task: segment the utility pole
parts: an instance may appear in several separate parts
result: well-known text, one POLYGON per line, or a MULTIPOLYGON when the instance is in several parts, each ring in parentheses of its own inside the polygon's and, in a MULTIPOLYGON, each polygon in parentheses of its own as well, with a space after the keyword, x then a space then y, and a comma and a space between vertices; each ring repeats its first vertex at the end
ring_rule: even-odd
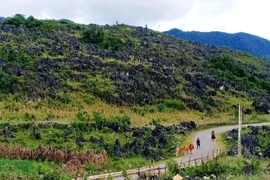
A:
POLYGON ((238 126, 239 124, 238 131, 238 156, 241 156, 241 134, 242 120, 242 109, 240 103, 239 104, 239 119, 238 126))

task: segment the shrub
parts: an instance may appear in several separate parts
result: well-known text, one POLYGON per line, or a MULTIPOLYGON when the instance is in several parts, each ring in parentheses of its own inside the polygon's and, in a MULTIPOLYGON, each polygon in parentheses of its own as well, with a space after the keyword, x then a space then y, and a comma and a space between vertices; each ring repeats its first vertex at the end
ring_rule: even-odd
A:
POLYGON ((103 113, 98 112, 94 112, 93 115, 94 116, 93 120, 95 123, 95 127, 98 129, 102 129, 106 124, 106 119, 103 113))
POLYGON ((76 114, 76 118, 80 121, 84 121, 85 122, 90 121, 90 115, 85 111, 81 112, 79 112, 76 114))
POLYGON ((12 17, 9 17, 5 19, 4 18, 4 23, 7 24, 11 25, 12 26, 19 27, 20 25, 24 25, 26 23, 26 19, 25 19, 24 15, 20 14, 17 14, 12 17))
POLYGON ((25 23, 28 28, 36 28, 41 26, 42 25, 42 21, 36 19, 32 16, 29 16, 26 20, 26 22, 25 23))
POLYGON ((174 99, 170 100, 166 100, 162 103, 158 105, 158 111, 162 112, 163 111, 167 111, 180 110, 184 110, 186 107, 185 103, 182 101, 177 99, 174 99))
POLYGON ((101 45, 104 39, 104 31, 99 27, 95 26, 88 29, 87 29, 82 32, 82 40, 86 43, 92 44, 101 45))
POLYGON ((104 49, 113 50, 119 50, 123 47, 124 43, 123 44, 122 40, 117 37, 105 37, 104 41, 102 42, 102 46, 104 49))
POLYGON ((96 97, 91 95, 85 95, 83 98, 84 102, 89 105, 92 105, 96 99, 96 97))
POLYGON ((118 50, 122 48, 124 44, 122 40, 119 38, 115 36, 116 37, 109 35, 111 36, 106 35, 103 29, 102 28, 95 25, 94 25, 87 29, 82 32, 82 41, 84 41, 86 43, 93 44, 99 47, 110 50, 118 50))
POLYGON ((70 104, 72 102, 72 98, 67 94, 65 93, 61 98, 61 102, 65 104, 70 104))
POLYGON ((178 163, 174 160, 172 160, 168 162, 168 169, 170 176, 173 176, 179 173, 178 163))
POLYGON ((160 119, 159 118, 157 119, 152 119, 150 123, 148 124, 153 125, 158 125, 160 123, 160 119))
POLYGON ((55 115, 51 112, 50 111, 47 115, 47 118, 50 119, 54 119, 55 117, 55 115))
POLYGON ((17 82, 17 78, 2 71, 0 71, 0 93, 7 93, 11 92, 11 91, 13 84, 15 84, 17 82))
POLYGON ((31 114, 27 112, 26 112, 24 116, 24 119, 27 121, 31 121, 36 119, 35 115, 31 114))

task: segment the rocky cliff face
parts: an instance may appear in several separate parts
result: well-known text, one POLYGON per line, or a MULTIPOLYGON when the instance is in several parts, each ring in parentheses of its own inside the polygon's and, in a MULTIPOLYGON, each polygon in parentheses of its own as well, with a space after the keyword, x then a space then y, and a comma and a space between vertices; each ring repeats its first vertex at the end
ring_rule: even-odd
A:
POLYGON ((246 98, 255 99, 253 104, 257 111, 269 113, 270 107, 269 94, 270 62, 250 55, 246 53, 235 51, 231 51, 225 48, 183 41, 145 28, 122 25, 113 26, 81 25, 70 22, 33 20, 36 24, 30 26, 27 18, 24 23, 14 25, 8 21, 0 21, 0 93, 5 94, 19 94, 33 100, 47 98, 58 99, 63 102, 69 101, 69 93, 83 93, 98 97, 110 103, 122 106, 160 104, 167 100, 176 100, 182 102, 189 108, 204 111, 213 108, 222 108, 223 104, 215 99, 218 94, 226 92, 227 95, 240 96, 243 92, 247 94, 246 98), (221 55, 232 57, 235 63, 245 74, 238 76, 233 71, 235 79, 220 74, 217 67, 215 72, 209 68, 215 58, 221 55), (96 30, 104 34, 99 41, 85 41, 85 31, 96 30))

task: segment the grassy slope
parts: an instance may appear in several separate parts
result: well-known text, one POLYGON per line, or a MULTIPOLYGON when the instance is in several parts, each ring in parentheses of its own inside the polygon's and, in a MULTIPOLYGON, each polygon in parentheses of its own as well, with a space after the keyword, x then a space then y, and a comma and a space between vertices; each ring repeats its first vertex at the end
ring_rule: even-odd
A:
MULTIPOLYGON (((80 108, 68 106, 64 107, 57 108, 49 107, 44 103, 41 108, 36 109, 36 106, 40 106, 40 103, 32 103, 16 102, 12 102, 10 106, 8 102, 0 102, 1 113, 0 111, 1 122, 10 122, 12 123, 40 121, 46 118, 52 119, 57 122, 66 123, 76 121, 76 115, 80 112, 83 110, 90 114, 94 112, 102 112, 108 117, 113 116, 117 116, 125 114, 129 116, 131 120, 132 126, 142 126, 150 123, 154 119, 159 120, 161 124, 168 125, 174 124, 178 123, 182 121, 188 121, 193 120, 197 123, 202 125, 212 123, 237 123, 237 116, 232 111, 221 113, 214 114, 210 116, 205 113, 192 110, 187 110, 168 112, 156 112, 154 113, 146 112, 143 114, 136 113, 131 109, 127 107, 119 107, 112 105, 110 105, 102 101, 97 100, 94 104, 90 105, 84 104, 82 110, 80 108), (18 107, 18 110, 13 110, 14 107, 18 107), (33 114, 33 119, 29 118, 33 114), (12 104, 12 110, 10 107, 12 104)), ((270 121, 269 116, 261 114, 255 114, 253 115, 246 115, 244 121, 245 123, 252 122, 257 122, 270 121)), ((248 102, 242 103, 244 107, 250 107, 251 102, 246 101, 248 102)), ((233 100, 232 97, 227 98, 223 97, 224 101, 233 100)), ((241 101, 241 99, 238 101, 234 99, 235 103, 241 101)), ((142 112, 144 111, 142 107, 142 112)))
MULTIPOLYGON (((91 26, 81 25, 71 23, 47 20, 43 21, 43 26, 47 34, 55 36, 56 40, 64 42, 57 43, 58 47, 64 45, 63 55, 54 54, 51 47, 46 45, 46 43, 53 44, 54 40, 44 35, 39 36, 32 31, 28 31, 19 35, 15 35, 9 32, 1 32, 8 38, 0 44, 0 48, 5 49, 6 47, 15 48, 16 44, 20 44, 20 51, 30 56, 35 63, 40 57, 47 57, 53 59, 73 58, 79 56, 86 57, 96 57, 104 63, 110 63, 124 70, 135 65, 141 64, 147 68, 151 68, 151 62, 146 61, 141 59, 140 55, 146 55, 152 58, 157 57, 173 63, 178 61, 177 57, 181 57, 181 66, 178 68, 171 68, 164 64, 164 68, 172 69, 180 82, 177 87, 183 87, 184 80, 182 76, 181 71, 186 73, 195 74, 199 72, 206 72, 204 65, 214 54, 210 53, 212 47, 196 44, 192 44, 185 41, 173 39, 160 33, 149 30, 142 30, 142 35, 139 35, 140 31, 134 27, 122 25, 105 28, 104 33, 107 35, 119 38, 124 43, 130 41, 132 44, 131 52, 124 61, 119 59, 111 58, 105 58, 95 52, 87 51, 88 45, 81 41, 77 42, 81 49, 75 51, 73 45, 68 42, 70 38, 81 39, 83 31, 92 28, 91 26), (42 55, 32 55, 28 54, 28 50, 29 46, 37 51, 41 49, 44 51, 42 55), (149 48, 143 48, 142 43, 149 44, 149 48), (28 38, 31 34, 34 38, 28 38), (198 67, 193 70, 192 66, 198 67), (206 57, 202 52, 207 53, 206 57), (24 43, 21 42, 24 38, 24 43)), ((33 117, 32 120, 42 120, 47 117, 52 117, 55 121, 68 122, 75 120, 76 114, 81 111, 87 111, 90 115, 94 111, 104 111, 106 116, 118 115, 124 112, 130 116, 132 125, 144 125, 149 123, 153 119, 157 119, 163 124, 172 124, 184 120, 192 120, 201 124, 217 122, 231 122, 234 118, 234 109, 231 108, 233 104, 241 103, 246 109, 250 109, 254 112, 252 105, 252 100, 246 92, 238 91, 232 88, 225 92, 221 91, 217 91, 217 95, 211 98, 217 103, 211 107, 211 113, 199 112, 188 108, 185 110, 170 112, 159 112, 155 104, 144 107, 135 107, 140 110, 140 115, 131 110, 130 106, 119 107, 110 105, 103 101, 102 97, 95 100, 93 105, 89 105, 85 103, 85 95, 82 86, 82 82, 77 82, 68 78, 64 79, 68 73, 73 72, 71 68, 65 63, 60 63, 61 67, 61 71, 56 72, 52 69, 50 73, 63 80, 64 88, 68 89, 68 94, 63 93, 63 88, 56 94, 60 97, 67 96, 71 101, 67 104, 57 101, 52 101, 48 99, 42 99, 37 102, 22 100, 16 96, 7 96, 3 95, 0 102, 1 111, 0 116, 2 122, 22 122, 29 119, 29 116, 33 117), (149 113, 149 109, 155 109, 154 113, 149 113), (77 89, 73 92, 71 89, 77 89)), ((88 73, 92 71, 78 72, 74 74, 82 74, 87 76, 87 81, 96 84, 96 90, 91 90, 90 95, 96 98, 97 94, 105 92, 112 92, 113 96, 119 96, 119 92, 115 90, 115 83, 104 75, 106 69, 102 69, 98 75, 93 76, 88 73)), ((214 48, 214 50, 229 54, 237 61, 241 63, 245 63, 249 66, 256 67, 256 73, 266 74, 267 61, 238 51, 230 52, 226 49, 222 48, 214 48)), ((180 95, 176 98, 192 98, 200 100, 195 95, 180 88, 180 95)), ((22 84, 28 81, 28 73, 24 76, 19 77, 18 84, 22 84)), ((128 47, 124 47, 124 49, 118 51, 126 53, 128 47)), ((6 54, 1 54, 3 59, 7 58, 6 54)), ((30 72, 29 77, 34 76, 30 72)))
POLYGON ((61 179, 71 179, 66 174, 62 173, 60 173, 61 166, 58 164, 51 162, 46 162, 48 161, 42 162, 28 160, 12 159, 8 159, 0 158, 0 178, 3 179, 38 179, 42 177, 45 179, 61 179))

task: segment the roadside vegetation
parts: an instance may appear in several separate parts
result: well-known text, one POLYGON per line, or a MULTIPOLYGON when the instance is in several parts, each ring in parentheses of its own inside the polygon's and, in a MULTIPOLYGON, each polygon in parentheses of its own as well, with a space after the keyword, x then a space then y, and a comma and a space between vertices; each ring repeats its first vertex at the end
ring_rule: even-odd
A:
POLYGON ((269 134, 270 136, 270 127, 265 126, 263 127, 256 127, 244 128, 241 134, 242 136, 242 156, 240 157, 237 156, 237 129, 233 130, 227 133, 222 134, 222 140, 225 145, 224 153, 216 157, 215 159, 208 162, 204 162, 199 166, 189 166, 179 170, 178 165, 175 161, 168 161, 168 167, 169 173, 163 174, 161 179, 170 179, 177 174, 179 174, 187 180, 191 179, 196 177, 197 179, 201 178, 224 179, 231 179, 235 180, 242 179, 248 179, 252 180, 263 179, 267 180, 270 176, 269 165, 270 167, 269 161, 270 153, 268 152, 270 147, 269 134), (253 134, 257 140, 249 139, 253 134))
POLYGON ((71 179, 71 175, 70 177, 67 173, 61 171, 61 164, 53 163, 55 162, 43 161, 34 161, 28 160, 14 159, 0 158, 0 179, 15 179, 13 180, 22 179, 56 179, 67 179, 71 179))

